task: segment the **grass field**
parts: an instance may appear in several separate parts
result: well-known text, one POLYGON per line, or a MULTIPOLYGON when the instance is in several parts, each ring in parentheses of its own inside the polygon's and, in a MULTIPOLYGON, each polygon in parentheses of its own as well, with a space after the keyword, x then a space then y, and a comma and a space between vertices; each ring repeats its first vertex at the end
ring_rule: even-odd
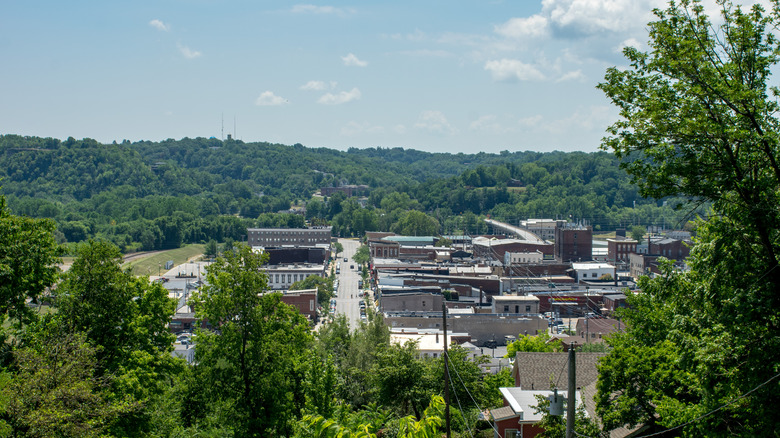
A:
POLYGON ((186 262, 194 257, 197 257, 203 254, 205 245, 201 244, 191 244, 186 246, 153 254, 143 258, 126 263, 123 267, 130 267, 133 274, 138 276, 149 275, 157 275, 164 267, 166 262, 170 260, 174 260, 174 265, 178 265, 186 262))

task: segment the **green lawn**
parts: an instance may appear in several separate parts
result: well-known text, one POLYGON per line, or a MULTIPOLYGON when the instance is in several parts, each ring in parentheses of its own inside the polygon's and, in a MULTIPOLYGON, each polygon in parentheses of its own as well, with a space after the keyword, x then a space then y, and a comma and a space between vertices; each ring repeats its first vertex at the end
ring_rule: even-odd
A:
POLYGON ((124 267, 130 267, 133 274, 138 276, 149 275, 158 275, 161 269, 161 266, 164 271, 165 263, 169 260, 173 260, 175 266, 186 262, 192 258, 197 257, 203 254, 205 245, 201 244, 191 244, 183 247, 154 254, 144 258, 125 264, 124 267))

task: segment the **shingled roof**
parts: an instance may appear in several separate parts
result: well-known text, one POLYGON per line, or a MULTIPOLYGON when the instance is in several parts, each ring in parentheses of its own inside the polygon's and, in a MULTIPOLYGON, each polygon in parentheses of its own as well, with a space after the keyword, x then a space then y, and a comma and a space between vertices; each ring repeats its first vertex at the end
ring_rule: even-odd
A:
MULTIPOLYGON (((559 390, 565 390, 568 386, 567 369, 568 353, 553 353, 517 352, 512 372, 516 386, 528 390, 547 390, 551 388, 551 380, 559 390)), ((576 387, 585 387, 595 382, 598 376, 596 365, 599 358, 606 356, 606 353, 576 353, 576 387)))

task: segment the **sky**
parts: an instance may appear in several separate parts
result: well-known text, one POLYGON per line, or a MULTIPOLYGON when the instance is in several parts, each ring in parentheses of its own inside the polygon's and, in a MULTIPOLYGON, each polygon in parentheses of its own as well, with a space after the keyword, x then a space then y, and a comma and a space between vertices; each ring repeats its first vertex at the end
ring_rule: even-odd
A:
POLYGON ((618 118, 617 111, 596 87, 609 66, 625 67, 621 50, 628 45, 645 49, 652 8, 665 5, 661 0, 517 0, 511 1, 413 0, 307 3, 241 0, 145 0, 125 1, 73 0, 1 0, 0 17, 0 134, 80 139, 87 137, 103 142, 234 136, 246 142, 262 141, 339 149, 375 147, 458 153, 514 151, 597 151, 606 128, 618 118))

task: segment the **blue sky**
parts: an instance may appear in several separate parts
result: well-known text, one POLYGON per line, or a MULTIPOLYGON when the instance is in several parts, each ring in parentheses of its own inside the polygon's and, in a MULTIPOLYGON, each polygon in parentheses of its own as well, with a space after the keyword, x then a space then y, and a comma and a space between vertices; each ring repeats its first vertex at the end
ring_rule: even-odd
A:
POLYGON ((617 112, 595 87, 609 66, 624 64, 620 49, 626 45, 644 47, 651 8, 664 5, 656 0, 382 1, 306 3, 265 1, 191 0, 83 1, 4 0, 0 5, 0 133, 62 138, 93 138, 103 142, 176 139, 184 137, 220 137, 224 118, 224 135, 235 132, 237 139, 330 148, 399 147, 438 152, 597 150, 606 127, 617 119, 617 112))

